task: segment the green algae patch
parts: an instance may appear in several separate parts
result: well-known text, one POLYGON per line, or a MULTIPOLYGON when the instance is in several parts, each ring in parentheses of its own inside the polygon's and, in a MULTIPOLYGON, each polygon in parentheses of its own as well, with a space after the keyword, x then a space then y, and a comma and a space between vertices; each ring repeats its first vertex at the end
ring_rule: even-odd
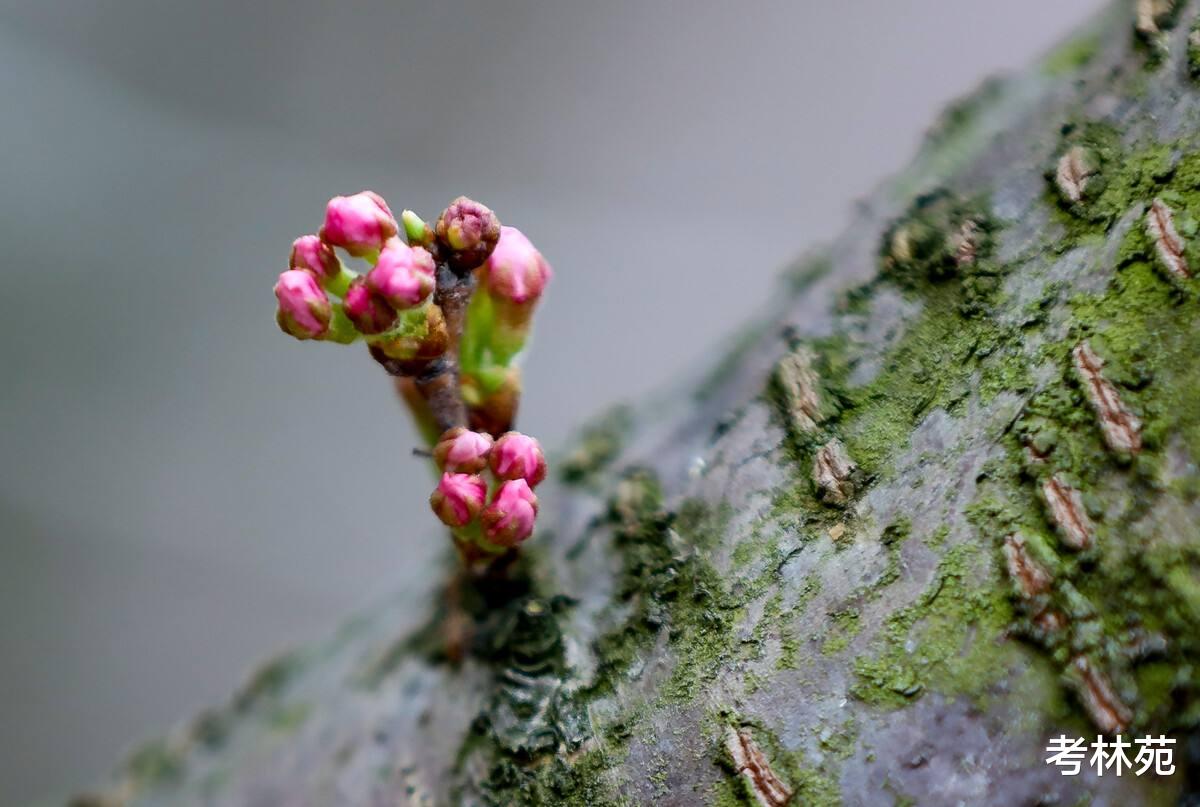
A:
POLYGON ((268 716, 268 724, 272 730, 282 733, 289 734, 299 730, 307 721, 313 710, 312 704, 300 702, 298 703, 282 704, 273 709, 268 716))
POLYGON ((1041 69, 1047 76, 1058 77, 1074 73, 1086 67, 1100 51, 1101 41, 1100 35, 1091 31, 1076 36, 1059 46, 1044 58, 1041 64, 1041 69))
MULTIPOLYGON (((811 467, 814 448, 837 436, 844 442, 851 457, 868 479, 887 473, 891 459, 908 445, 914 427, 936 407, 955 414, 974 393, 987 405, 1002 392, 1022 392, 1034 384, 1023 346, 1025 334, 1019 326, 998 324, 990 315, 1002 298, 1002 282, 1010 267, 994 259, 995 239, 1000 227, 983 199, 963 199, 941 190, 921 195, 883 236, 879 253, 883 276, 853 292, 858 318, 871 317, 870 300, 881 283, 893 283, 922 305, 895 345, 879 359, 880 367, 868 383, 856 384, 850 380, 860 355, 852 340, 841 334, 811 343, 811 365, 820 381, 811 383, 822 403, 816 428, 806 419, 798 429, 793 405, 781 392, 777 373, 767 391, 789 432, 789 448, 799 470, 811 467)), ((776 508, 821 513, 820 503, 794 490, 776 508)))
POLYGON ((730 514, 729 508, 710 508, 698 502, 684 503, 677 514, 666 509, 658 479, 649 471, 633 470, 621 482, 609 508, 614 528, 614 548, 621 564, 616 581, 614 607, 625 614, 618 624, 598 638, 595 651, 602 664, 590 691, 593 696, 612 692, 638 657, 648 649, 663 630, 676 656, 676 666, 662 694, 669 700, 685 701, 697 694, 699 688, 734 651, 733 621, 744 601, 729 594, 721 576, 707 558, 706 547, 713 547, 723 534, 730 514))
MULTIPOLYGON (((801 751, 789 751, 772 731, 758 720, 741 722, 740 728, 748 733, 765 758, 772 771, 794 794, 790 803, 810 807, 842 807, 842 799, 834 764, 828 759, 819 765, 813 766, 801 751)), ((751 807, 760 803, 746 777, 739 773, 727 748, 723 745, 716 761, 726 773, 726 778, 717 784, 708 803, 725 807, 751 807)), ((847 733, 846 737, 831 741, 837 746, 843 738, 853 744, 853 733, 847 733)), ((829 749, 828 757, 840 760, 845 757, 829 749)))
MULTIPOLYGON (((1064 583, 1058 604, 1078 628, 1072 640, 1107 663, 1136 637, 1194 628, 1198 613, 1197 558, 1190 548, 1148 546, 1138 568, 1150 568, 1157 594, 1139 589, 1135 572, 1095 554, 1063 557, 1048 536, 1045 508, 1023 454, 1028 444, 1047 457, 1047 468, 1075 481, 1103 534, 1110 532, 1097 491, 1111 473, 1128 474, 1142 499, 1167 490, 1162 452, 1172 439, 1197 457, 1199 408, 1183 391, 1194 389, 1190 357, 1200 354, 1193 295, 1185 284, 1166 282, 1139 220, 1118 251, 1119 273, 1106 294, 1070 300, 1069 338, 1029 355, 1022 342, 1047 320, 1039 307, 1019 326, 1002 325, 990 316, 1002 301, 1000 281, 1009 269, 992 259, 994 224, 981 213, 982 206, 942 197, 902 239, 901 260, 886 267, 887 279, 866 285, 853 299, 853 316, 870 317, 872 296, 879 283, 895 283, 922 305, 868 383, 849 383, 857 358, 853 340, 841 334, 812 342, 823 405, 816 428, 799 429, 776 378, 765 394, 787 428, 796 478, 777 495, 771 518, 809 534, 845 517, 817 500, 807 477, 815 449, 826 440, 839 437, 870 480, 885 475, 922 420, 936 408, 956 416, 973 396, 986 404, 1002 393, 1034 394, 1033 366, 1058 367, 1062 378, 1039 390, 1005 439, 1007 454, 989 465, 971 519, 984 535, 998 536, 984 547, 957 546, 945 552, 931 582, 916 601, 889 616, 867 652, 855 659, 854 697, 884 708, 900 707, 930 691, 982 699, 1028 650, 1004 637, 1030 625, 1016 616, 1011 582, 996 575, 1004 529, 1025 529, 1031 553, 1064 583), (1094 342, 1118 388, 1145 421, 1146 453, 1136 461, 1123 463, 1106 452, 1084 392, 1071 372, 1070 349, 1082 337, 1094 342), (1103 606, 1102 590, 1119 588, 1141 617, 1139 625, 1119 624, 1103 606)), ((609 629, 594 645, 602 668, 581 698, 584 703, 613 694, 657 640, 668 642, 674 664, 657 693, 661 703, 692 702, 730 659, 760 658, 770 629, 786 611, 805 607, 814 590, 789 607, 767 588, 777 570, 778 538, 744 537, 732 552, 737 586, 717 574, 707 554, 719 545, 730 513, 691 501, 668 513, 656 478, 641 470, 623 479, 609 511, 619 567, 609 629), (754 597, 767 597, 750 641, 736 641, 734 628, 754 597)), ((1083 143, 1102 156, 1104 173, 1079 208, 1052 200, 1067 233, 1055 250, 1099 244, 1118 218, 1164 192, 1185 237, 1191 240, 1200 164, 1168 145, 1128 151, 1105 130, 1086 126, 1063 143, 1083 143)), ((590 750, 569 767, 556 758, 557 784, 510 760, 494 771, 495 792, 517 802, 537 797, 574 805, 582 787, 589 803, 612 804, 611 759, 590 750)), ((1132 680, 1140 692, 1139 719, 1166 711, 1189 686, 1168 663, 1152 660, 1115 673, 1114 684, 1124 693, 1132 680)), ((805 804, 837 803, 836 777, 824 765, 814 768, 775 745, 769 755, 805 804)), ((843 654, 864 628, 858 610, 845 608, 831 614, 820 651, 843 654)), ((598 746, 624 754, 632 726, 645 719, 635 712, 624 723, 599 727, 598 746)), ((739 777, 730 775, 710 792, 716 804, 743 804, 750 797, 739 777)), ((1039 662, 1049 669, 1034 682, 1050 695, 1065 690, 1046 684, 1068 659, 1056 650, 1039 662)), ((883 531, 894 564, 910 528, 902 519, 883 531)), ((795 667, 800 651, 794 637, 781 634, 779 668, 795 667)), ((950 531, 943 526, 923 542, 941 552, 950 531)), ((873 598, 896 577, 890 565, 881 582, 858 595, 873 598)), ((882 258, 895 257, 895 228, 882 258)), ((748 677, 745 691, 752 692, 763 681, 748 677)))
MULTIPOLYGON (((791 627, 791 623, 778 618, 775 623, 781 625, 780 642, 780 654, 776 664, 776 669, 780 670, 797 668, 800 660, 801 644, 791 627)), ((810 601, 819 594, 821 587, 820 577, 814 573, 805 577, 801 585, 797 598, 789 614, 801 613, 807 608, 810 601)), ((771 612, 766 612, 765 617, 771 612)))
MULTIPOLYGON (((1080 654, 1086 654, 1114 684, 1132 713, 1134 726, 1150 729, 1194 726, 1200 719, 1200 693, 1189 675, 1170 672, 1191 669, 1200 661, 1200 547, 1194 542, 1195 500, 1186 481, 1196 479, 1195 457, 1200 456, 1200 365, 1200 318, 1194 281, 1167 276, 1145 228, 1139 219, 1117 247, 1115 274, 1102 294, 1081 294, 1070 300, 1067 337, 1042 347, 1041 356, 1055 373, 1031 399, 1005 439, 1006 454, 987 466, 969 518, 983 533, 996 536, 995 558, 1003 564, 999 546, 1005 535, 1021 533, 1028 553, 1054 581, 1050 591, 1027 601, 1015 585, 1011 596, 1024 615, 1014 623, 1014 631, 1038 644, 1061 673, 1080 654), (1072 353, 1085 340, 1102 364, 1101 374, 1123 406, 1138 420, 1139 451, 1115 451, 1107 445, 1095 407, 1072 353), (1078 552, 1063 544, 1041 491, 1051 477, 1075 490, 1088 523, 1091 546, 1078 552)), ((1176 149, 1159 146, 1130 168, 1136 194, 1165 199, 1175 210, 1179 231, 1196 232, 1188 214, 1200 208, 1200 160, 1187 153, 1167 170, 1146 171, 1145 163, 1165 165, 1161 155, 1176 149)), ((1195 261, 1191 235, 1185 258, 1195 261)))
POLYGON ((845 650, 849 645, 852 639, 858 635, 862 627, 858 612, 850 610, 842 610, 829 615, 830 627, 826 638, 820 648, 823 655, 835 655, 845 650))
POLYGON ((1196 393, 1200 372, 1195 363, 1200 347, 1200 319, 1195 291, 1184 295, 1162 279, 1158 270, 1146 260, 1136 260, 1122 268, 1114 279, 1111 292, 1099 297, 1080 297, 1072 302, 1079 337, 1089 337, 1106 361, 1105 376, 1120 384, 1129 404, 1138 409, 1144 422, 1143 437, 1148 450, 1161 449, 1172 434, 1182 438, 1192 457, 1200 457, 1200 397, 1196 393))
POLYGON ((1007 670, 1009 651, 1000 640, 1013 615, 1004 588, 995 581, 976 547, 962 544, 947 551, 937 569, 934 580, 917 601, 887 618, 878 640, 877 652, 857 658, 854 665, 857 681, 850 690, 857 699, 881 706, 899 708, 929 689, 948 694, 980 695, 1007 670))
POLYGON ((1120 132, 1106 124, 1084 121, 1064 124, 1059 148, 1055 153, 1054 162, 1046 167, 1048 202, 1066 231, 1066 237, 1057 244, 1058 251, 1065 251, 1089 233, 1102 233, 1135 205, 1148 203, 1176 171, 1176 149, 1169 144, 1157 144, 1131 149, 1122 145, 1120 132), (1070 149, 1078 149, 1087 167, 1088 176, 1079 194, 1081 198, 1074 200, 1065 192, 1059 179, 1060 160, 1070 149))
POLYGON ((827 253, 816 253, 800 260, 795 265, 784 272, 783 277, 783 284, 786 291, 794 298, 805 292, 813 285, 832 271, 834 265, 827 253))
POLYGON ((924 308, 886 359, 882 369, 871 382, 861 387, 843 389, 842 435, 851 456, 870 476, 886 473, 890 460, 908 446, 914 427, 936 407, 955 414, 977 388, 990 398, 1002 390, 1021 392, 1033 384, 1021 351, 1021 331, 1002 327, 984 318, 966 317, 961 314, 958 284, 932 285, 923 296, 924 308))
POLYGON ((265 663, 255 671, 234 696, 232 706, 237 712, 246 712, 281 695, 303 669, 305 660, 303 654, 297 651, 283 654, 265 663))
POLYGON ((634 425, 633 412, 628 406, 618 405, 601 415, 584 427, 579 436, 576 448, 562 460, 560 467, 563 481, 573 484, 585 484, 595 479, 619 454, 634 425))
POLYGON ((495 764, 481 789, 484 803, 498 807, 521 804, 552 804, 564 807, 616 807, 628 803, 614 794, 614 788, 605 774, 621 761, 596 748, 577 757, 569 763, 558 757, 552 758, 542 766, 530 767, 508 759, 495 764))
POLYGON ((1188 70, 1189 74, 1193 80, 1200 79, 1200 18, 1197 18, 1192 24, 1187 42, 1187 56, 1188 70))
POLYGON ((146 743, 131 755, 124 766, 126 774, 140 787, 157 787, 164 786, 177 782, 183 777, 185 764, 183 755, 167 741, 161 739, 146 743))

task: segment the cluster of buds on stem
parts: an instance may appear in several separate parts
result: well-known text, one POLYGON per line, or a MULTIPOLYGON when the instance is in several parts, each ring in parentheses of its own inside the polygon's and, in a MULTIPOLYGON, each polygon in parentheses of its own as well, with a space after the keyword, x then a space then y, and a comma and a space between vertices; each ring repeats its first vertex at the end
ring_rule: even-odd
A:
POLYGON ((532 490, 546 472, 536 441, 512 431, 521 394, 518 360, 529 339, 534 311, 552 273, 548 263, 520 230, 502 225, 491 209, 465 197, 456 198, 431 226, 409 209, 398 218, 381 195, 366 191, 330 199, 319 233, 301 236, 293 243, 288 267, 275 284, 279 328, 297 339, 366 344, 372 357, 392 376, 427 440, 438 445, 438 465, 444 474, 434 499, 435 513, 453 529, 459 543, 493 549, 515 546, 529 536, 538 505, 532 490), (491 468, 499 486, 490 493, 479 468, 454 458, 469 448, 483 457, 497 457, 491 468), (338 252, 365 264, 365 272, 353 271, 338 252), (441 448, 452 433, 461 446, 441 448))
POLYGON ((517 432, 509 432, 494 440, 490 434, 459 427, 444 433, 433 450, 434 460, 442 474, 440 481, 430 498, 430 504, 436 516, 452 530, 461 553, 468 559, 501 553, 522 543, 532 534, 538 510, 538 500, 533 490, 546 476, 546 464, 542 450, 536 439, 517 432), (490 470, 491 482, 483 475, 490 470))

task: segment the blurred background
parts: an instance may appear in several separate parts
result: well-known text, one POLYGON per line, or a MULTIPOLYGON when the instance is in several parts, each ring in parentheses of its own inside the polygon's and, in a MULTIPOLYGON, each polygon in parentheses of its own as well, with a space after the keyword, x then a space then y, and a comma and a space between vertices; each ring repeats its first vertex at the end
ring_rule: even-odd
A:
POLYGON ((275 330, 271 289, 294 237, 318 227, 327 197, 368 187, 431 218, 460 192, 482 200, 533 238, 556 269, 529 361, 522 428, 557 446, 580 421, 618 400, 636 398, 719 354, 721 341, 762 303, 780 266, 841 228, 854 199, 903 166, 939 108, 993 71, 1024 66, 1103 4, 1100 0, 857 0, 853 2, 697 3, 446 0, 435 2, 9 0, 0 4, 0 229, 4 308, 0 337, 0 804, 16 805, 93 782, 131 745, 206 704, 222 701, 255 661, 281 646, 320 638, 347 616, 427 570, 444 545, 427 512, 428 470, 407 456, 416 439, 383 374, 362 350, 295 342, 275 330))

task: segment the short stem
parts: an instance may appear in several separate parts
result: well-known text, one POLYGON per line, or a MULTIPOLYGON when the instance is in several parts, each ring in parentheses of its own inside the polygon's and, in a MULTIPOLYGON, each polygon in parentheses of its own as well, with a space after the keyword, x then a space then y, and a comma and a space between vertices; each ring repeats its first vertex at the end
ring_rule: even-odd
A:
POLYGON ((339 272, 337 276, 332 278, 322 278, 322 284, 326 291, 340 298, 344 298, 349 287, 352 281, 358 276, 356 272, 348 269, 339 262, 339 272))
POLYGON ((455 360, 449 356, 449 349, 446 355, 432 361, 425 372, 414 376, 414 382, 417 389, 428 404, 438 428, 442 432, 467 424, 466 408, 459 389, 457 367, 455 360))
POLYGON ((474 285, 474 278, 470 272, 458 273, 450 269, 446 263, 440 261, 437 270, 437 286, 433 301, 442 311, 449 337, 448 347, 442 356, 432 361, 423 371, 414 375, 415 386, 427 402, 439 429, 443 431, 460 426, 467 426, 467 411, 461 395, 458 358, 466 311, 474 285))
POLYGON ((445 262, 440 262, 437 269, 437 286, 434 296, 434 302, 442 309, 450 339, 446 356, 454 360, 454 374, 457 375, 457 363, 467 309, 475 283, 473 274, 469 271, 461 273, 455 272, 445 262))
POLYGON ((467 425, 466 408, 459 390, 457 372, 451 373, 444 355, 435 359, 416 361, 406 361, 389 358, 376 346, 371 346, 371 355, 394 377, 411 380, 413 388, 425 402, 439 435, 452 428, 467 425))

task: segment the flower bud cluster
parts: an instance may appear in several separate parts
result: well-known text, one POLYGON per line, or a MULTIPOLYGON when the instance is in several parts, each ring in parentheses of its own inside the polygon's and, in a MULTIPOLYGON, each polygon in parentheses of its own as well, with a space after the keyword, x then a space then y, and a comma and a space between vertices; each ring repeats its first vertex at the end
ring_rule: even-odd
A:
POLYGON ((546 463, 538 440, 518 432, 509 432, 494 440, 489 434, 456 428, 443 434, 433 451, 434 460, 442 474, 440 482, 430 498, 431 507, 439 519, 453 530, 460 540, 472 541, 492 550, 517 546, 532 535, 538 511, 538 501, 533 489, 546 477, 546 463), (490 470, 491 484, 483 476, 490 470))
POLYGON ((441 311, 432 311, 430 297, 435 289, 435 259, 425 244, 410 245, 399 238, 401 228, 384 198, 369 190, 349 196, 336 196, 328 202, 319 234, 303 235, 294 241, 288 268, 274 288, 279 303, 277 318, 282 330, 296 338, 348 342, 363 338, 387 358, 401 360, 435 357, 445 351, 449 341, 441 311), (364 276, 348 269, 338 257, 337 249, 371 265, 364 276))
POLYGON ((288 266, 275 285, 279 328, 297 339, 347 343, 364 340, 372 356, 398 381, 413 415, 428 434, 442 434, 432 453, 442 477, 430 500, 435 515, 450 527, 460 548, 469 543, 486 555, 519 545, 531 535, 539 506, 533 490, 546 476, 545 458, 535 439, 511 430, 520 400, 521 378, 516 359, 528 342, 533 312, 552 274, 548 263, 520 230, 502 225, 492 209, 465 197, 456 198, 431 225, 408 209, 397 218, 382 195, 367 190, 348 196, 335 196, 327 204, 323 223, 315 234, 302 235, 293 242, 288 266), (348 264, 366 265, 355 272, 348 264))

